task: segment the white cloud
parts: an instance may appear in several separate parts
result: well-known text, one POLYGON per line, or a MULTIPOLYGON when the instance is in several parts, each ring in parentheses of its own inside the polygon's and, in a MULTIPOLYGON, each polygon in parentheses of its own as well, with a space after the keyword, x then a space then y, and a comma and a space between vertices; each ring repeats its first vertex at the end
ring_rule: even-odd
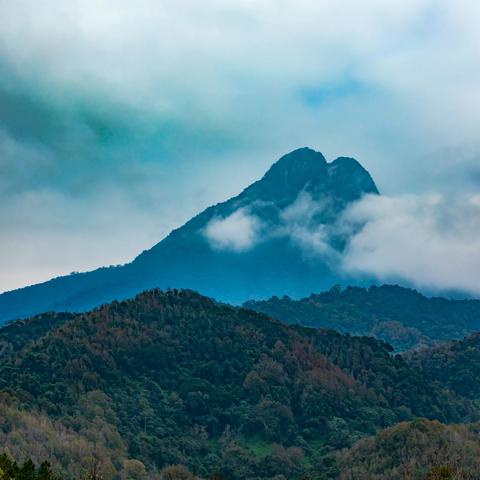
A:
POLYGON ((285 236, 298 246, 306 258, 320 257, 335 269, 356 276, 375 277, 384 282, 398 282, 433 291, 458 291, 480 296, 480 194, 465 196, 440 194, 389 196, 367 195, 350 206, 333 222, 317 223, 329 210, 328 202, 315 202, 308 193, 302 192, 293 204, 282 211, 279 216, 280 222, 275 229, 267 231, 256 230, 254 242, 249 242, 250 246, 274 236, 285 236), (345 241, 344 249, 339 247, 345 241))
POLYGON ((398 282, 437 292, 454 291, 480 295, 480 194, 458 198, 439 194, 392 196, 367 195, 344 210, 334 223, 318 223, 318 218, 328 211, 328 203, 314 201, 308 193, 302 192, 292 204, 279 213, 279 224, 263 229, 261 220, 244 207, 225 218, 214 218, 208 225, 204 233, 213 248, 242 252, 255 247, 258 243, 280 236, 286 237, 300 248, 306 259, 319 257, 341 272, 370 278, 375 277, 384 282, 398 282), (345 241, 344 249, 338 246, 345 241))
POLYGON ((284 209, 280 214, 281 225, 278 230, 278 234, 288 236, 292 242, 298 245, 301 249, 306 258, 322 256, 328 262, 336 261, 337 253, 331 245, 332 226, 327 224, 319 224, 315 219, 316 216, 328 213, 329 205, 327 197, 323 202, 313 200, 310 194, 306 192, 301 192, 293 203, 284 209))
POLYGON ((249 213, 247 209, 242 208, 223 218, 215 217, 207 225, 203 233, 209 241, 212 248, 220 250, 229 250, 237 252, 243 252, 252 248, 260 239, 260 235, 261 223, 258 217, 249 213))
POLYGON ((298 225, 302 227, 308 227, 315 215, 325 209, 326 205, 314 201, 309 193, 301 191, 293 203, 285 208, 280 214, 280 217, 283 222, 288 225, 298 225))
MULTIPOLYGON (((241 208, 225 218, 214 217, 208 224, 203 233, 213 249, 230 250, 239 252, 250 250, 260 243, 274 238, 285 237, 300 248, 305 258, 321 257, 329 262, 337 261, 338 253, 331 245, 331 237, 338 227, 327 223, 319 225, 317 216, 328 212, 328 198, 323 202, 313 200, 310 194, 306 192, 301 192, 293 203, 282 210, 278 212, 278 223, 270 223, 267 228, 259 216, 252 214, 250 207, 241 208)), ((271 204, 261 204, 257 202, 253 206, 259 210, 263 205, 268 210, 275 207, 271 204)))
POLYGON ((368 196, 358 202, 346 211, 343 219, 344 225, 360 229, 352 236, 342 259, 342 268, 351 273, 372 274, 383 281, 396 280, 405 281, 418 287, 434 290, 450 290, 465 291, 476 295, 480 295, 480 204, 478 195, 461 199, 437 195, 412 195, 396 197, 368 196))

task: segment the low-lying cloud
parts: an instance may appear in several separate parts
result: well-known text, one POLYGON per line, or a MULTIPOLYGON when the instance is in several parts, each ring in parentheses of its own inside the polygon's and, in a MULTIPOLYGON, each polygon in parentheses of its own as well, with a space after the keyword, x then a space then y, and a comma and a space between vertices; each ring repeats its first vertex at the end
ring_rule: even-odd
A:
POLYGON ((350 238, 341 260, 341 265, 344 270, 351 273, 372 274, 382 281, 400 280, 421 288, 440 291, 452 290, 468 292, 476 295, 480 294, 480 195, 460 199, 439 195, 411 195, 395 197, 368 196, 351 206, 343 216, 342 221, 349 229, 359 229, 350 238))
POLYGON ((315 219, 329 208, 327 203, 314 201, 309 194, 301 193, 294 203, 279 213, 279 223, 266 229, 261 219, 246 208, 239 209, 226 218, 214 218, 208 225, 204 232, 212 248, 240 252, 244 252, 269 239, 282 236, 298 246, 305 259, 320 258, 339 271, 354 277, 376 278, 383 282, 398 282, 432 292, 461 292, 480 296, 480 194, 461 198, 438 194, 391 196, 367 195, 344 210, 335 221, 322 223, 315 219))
POLYGON ((249 213, 247 209, 241 208, 224 218, 213 218, 206 227, 204 233, 212 248, 220 250, 230 250, 236 252, 241 252, 246 251, 253 247, 259 240, 260 236, 261 222, 259 218, 249 213))
POLYGON ((253 248, 262 242, 281 237, 286 237, 300 248, 306 257, 316 257, 321 256, 329 260, 336 257, 336 253, 329 243, 332 228, 337 228, 327 224, 320 225, 314 218, 328 210, 328 202, 314 201, 307 192, 301 192, 293 203, 278 212, 278 220, 274 222, 260 218, 263 216, 252 213, 253 207, 259 208, 264 207, 276 208, 271 204, 262 204, 256 203, 252 206, 239 208, 227 217, 214 217, 202 232, 212 248, 218 250, 226 250, 238 252, 244 252, 253 248))
POLYGON ((315 257, 322 256, 327 262, 332 262, 337 258, 337 253, 331 244, 332 233, 336 228, 335 226, 327 223, 319 223, 314 220, 316 216, 327 212, 329 208, 329 204, 328 200, 322 201, 316 201, 312 199, 311 195, 306 192, 301 192, 295 201, 280 213, 280 219, 282 223, 280 229, 280 233, 289 237, 290 241, 299 246, 306 257, 315 257))

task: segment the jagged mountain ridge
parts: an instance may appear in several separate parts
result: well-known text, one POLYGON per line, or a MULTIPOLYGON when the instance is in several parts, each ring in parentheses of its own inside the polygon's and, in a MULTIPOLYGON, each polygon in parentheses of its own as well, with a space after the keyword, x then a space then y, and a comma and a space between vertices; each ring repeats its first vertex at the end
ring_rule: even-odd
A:
MULTIPOLYGON (((251 298, 267 297, 274 294, 305 295, 312 291, 330 287, 333 283, 348 283, 331 266, 327 256, 309 258, 293 240, 282 233, 286 222, 295 221, 296 212, 287 210, 293 206, 303 215, 302 228, 314 228, 319 225, 332 223, 347 205, 367 194, 378 194, 377 187, 368 172, 354 159, 341 157, 328 164, 322 154, 308 148, 302 148, 285 155, 269 169, 263 178, 248 187, 236 197, 208 208, 181 227, 173 231, 163 240, 149 250, 142 253, 132 262, 123 266, 98 269, 90 272, 61 277, 39 284, 0 294, 0 321, 29 316, 44 311, 83 311, 114 299, 128 298, 143 290, 156 287, 165 288, 170 287, 191 288, 223 301, 240 303, 251 298), (230 218, 237 212, 241 212, 243 222, 254 222, 255 233, 259 239, 251 248, 218 248, 205 236, 206 229, 212 220, 220 222, 230 218), (305 203, 299 206, 299 199, 305 203)), ((333 239, 341 245, 342 239, 333 239)), ((234 235, 230 240, 237 241, 234 235)))

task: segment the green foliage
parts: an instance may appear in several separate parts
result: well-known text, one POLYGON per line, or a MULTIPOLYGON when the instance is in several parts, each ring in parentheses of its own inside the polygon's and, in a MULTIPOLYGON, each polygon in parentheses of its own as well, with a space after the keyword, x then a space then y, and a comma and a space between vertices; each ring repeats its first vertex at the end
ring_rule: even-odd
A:
POLYGON ((27 344, 44 335, 54 328, 74 318, 75 314, 65 313, 61 313, 49 312, 51 313, 40 314, 28 319, 11 322, 4 326, 0 330, 0 358, 17 352, 27 344))
POLYGON ((447 464, 448 465, 443 465, 432 468, 429 472, 427 476, 427 480, 455 480, 455 474, 454 470, 452 466, 447 464))
POLYGON ((284 322, 318 328, 330 328, 343 333, 372 336, 393 345, 398 352, 423 345, 430 345, 436 341, 462 338, 466 335, 480 329, 480 300, 450 300, 442 298, 428 298, 413 290, 395 286, 384 285, 380 287, 373 286, 369 288, 349 287, 343 290, 337 286, 328 291, 298 300, 293 300, 288 297, 279 298, 275 297, 265 301, 249 301, 245 306, 259 312, 265 313, 284 322))
POLYGON ((183 465, 174 465, 170 466, 167 466, 162 469, 159 476, 161 480, 195 480, 196 477, 183 465))
POLYGON ((59 476, 53 472, 50 464, 47 460, 42 462, 37 470, 31 459, 27 459, 20 465, 5 453, 0 454, 0 455, 0 480, 60 480, 59 476))
POLYGON ((152 290, 129 301, 112 303, 85 314, 74 316, 25 344, 14 354, 0 360, 0 388, 3 392, 0 415, 0 442, 18 455, 30 454, 35 462, 47 457, 64 476, 98 478, 142 478, 172 465, 182 465, 195 475, 205 479, 214 475, 226 479, 269 479, 281 475, 293 480, 336 471, 336 464, 325 465, 329 454, 396 422, 422 416, 447 422, 475 420, 479 416, 474 402, 453 393, 437 380, 429 380, 401 356, 392 356, 387 345, 372 338, 343 335, 336 332, 284 325, 252 311, 222 305, 190 291, 167 291, 152 290))
POLYGON ((421 480, 461 480, 476 479, 480 470, 480 425, 444 425, 438 422, 421 419, 412 422, 402 423, 381 432, 373 437, 361 440, 348 450, 335 454, 336 463, 339 469, 338 480, 346 480, 354 478, 367 478, 371 480, 389 480, 398 479, 421 480))
POLYGON ((412 352, 408 357, 410 363, 421 371, 425 376, 431 380, 440 381, 446 385, 452 390, 465 397, 480 401, 480 382, 478 381, 480 377, 480 334, 476 333, 462 340, 453 341, 442 344, 430 349, 424 349, 416 352, 412 352))

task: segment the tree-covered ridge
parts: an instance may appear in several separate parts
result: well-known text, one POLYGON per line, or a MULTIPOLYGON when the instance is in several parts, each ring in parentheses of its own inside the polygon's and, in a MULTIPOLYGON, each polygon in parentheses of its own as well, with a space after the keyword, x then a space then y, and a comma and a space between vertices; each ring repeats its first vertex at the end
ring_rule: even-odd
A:
POLYGON ((74 428, 67 426, 63 420, 52 417, 36 408, 29 408, 12 394, 4 393, 0 396, 0 446, 16 459, 21 460, 29 457, 37 466, 45 459, 49 460, 55 470, 67 478, 83 478, 90 468, 95 459, 100 459, 102 473, 105 478, 112 478, 118 472, 123 472, 129 461, 123 441, 113 425, 106 420, 113 414, 104 395, 99 392, 93 392, 81 398, 79 403, 81 413, 74 428))
POLYGON ((12 354, 18 351, 28 343, 36 339, 41 337, 57 326, 62 324, 74 317, 74 314, 68 313, 62 313, 50 312, 45 314, 40 314, 27 319, 11 322, 4 326, 0 330, 0 357, 7 356, 12 354))
POLYGON ((280 474, 293 479, 306 475, 319 479, 324 457, 333 450, 348 446, 360 438, 399 421, 423 416, 448 422, 478 419, 478 410, 473 403, 451 392, 438 381, 429 381, 399 356, 391 356, 387 345, 370 338, 358 338, 333 332, 286 325, 250 310, 222 305, 190 291, 167 291, 152 290, 129 301, 112 303, 86 314, 78 315, 27 343, 14 355, 0 361, 0 388, 13 399, 10 412, 4 414, 1 435, 4 446, 19 444, 19 438, 28 452, 32 427, 39 416, 54 440, 70 435, 69 450, 52 448, 52 462, 67 472, 82 471, 81 451, 101 457, 105 479, 123 476, 126 468, 155 472, 169 465, 182 464, 200 476, 220 475, 227 479, 268 479, 280 474), (30 418, 28 422, 18 424, 18 417, 30 418))
POLYGON ((412 422, 404 422, 380 432, 372 437, 360 440, 351 448, 336 455, 336 464, 339 480, 361 479, 376 480, 475 480, 479 478, 480 466, 480 425, 445 425, 438 422, 420 419, 412 422))
POLYGON ((429 349, 423 349, 409 354, 408 361, 414 366, 421 371, 423 375, 432 380, 440 381, 450 389, 467 398, 475 399, 480 403, 480 332, 469 336, 462 340, 453 340, 429 349))
POLYGON ((480 329, 480 300, 453 300, 442 298, 428 298, 414 290, 396 286, 383 285, 379 287, 373 286, 369 288, 351 287, 344 288, 334 287, 329 291, 313 295, 296 301, 288 297, 273 297, 268 300, 247 302, 245 306, 290 324, 298 324, 318 328, 329 328, 345 333, 371 336, 386 341, 400 351, 424 345, 431 345, 437 341, 461 338, 480 329))

